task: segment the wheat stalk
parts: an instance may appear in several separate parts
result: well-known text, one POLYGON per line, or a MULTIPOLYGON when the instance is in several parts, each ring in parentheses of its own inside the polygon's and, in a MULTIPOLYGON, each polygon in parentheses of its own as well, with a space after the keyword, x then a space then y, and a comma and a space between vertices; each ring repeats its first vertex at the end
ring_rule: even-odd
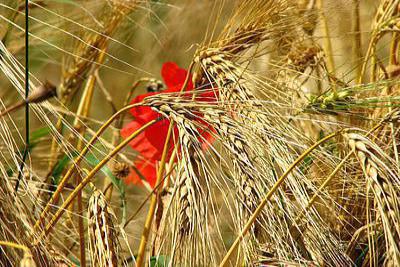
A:
POLYGON ((77 54, 69 68, 67 68, 63 76, 63 79, 59 87, 61 103, 65 104, 68 103, 75 94, 80 88, 82 83, 86 78, 93 64, 98 64, 98 58, 102 52, 106 50, 109 39, 119 27, 122 21, 134 8, 136 4, 136 1, 110 1, 110 3, 105 6, 104 18, 103 19, 105 27, 99 32, 88 34, 85 41, 80 43, 76 48, 77 54), (112 10, 107 10, 109 6, 112 10))
POLYGON ((150 198, 151 202, 140 244, 137 248, 136 265, 216 266, 226 254, 222 263, 239 265, 342 266, 400 266, 399 155, 398 102, 399 50, 399 0, 364 1, 348 0, 353 6, 351 11, 333 0, 265 0, 198 2, 165 12, 171 5, 157 1, 115 0, 74 2, 71 10, 62 8, 71 1, 30 1, 30 49, 33 53, 46 67, 31 65, 31 78, 46 76, 50 80, 60 80, 61 102, 55 98, 31 103, 30 107, 40 121, 50 128, 53 140, 52 155, 47 152, 46 137, 41 137, 39 146, 30 148, 20 191, 14 195, 13 185, 21 160, 20 148, 23 138, 20 130, 18 110, 10 114, 8 83, 23 93, 24 67, 21 63, 22 3, 9 0, 0 5, 0 20, 8 24, 5 37, 0 29, 0 68, 7 80, 0 79, 2 113, 0 117, 0 265, 60 266, 85 265, 84 243, 89 244, 91 261, 86 265, 112 266, 125 265, 136 260, 129 246, 140 238, 141 225, 133 223, 150 198), (111 183, 107 183, 104 193, 86 188, 91 181, 100 187, 103 178, 116 177, 122 179, 128 175, 136 152, 124 147, 141 132, 158 120, 151 121, 120 144, 119 131, 128 118, 120 113, 142 105, 160 114, 159 118, 170 122, 169 132, 158 171, 156 186, 144 201, 140 187, 127 186, 124 198, 129 208, 136 210, 125 223, 124 211, 120 222, 129 229, 129 244, 121 245, 119 238, 127 238, 111 209, 116 203, 111 183), (137 73, 121 70, 121 64, 137 71, 155 72, 165 57, 181 62, 194 61, 188 72, 193 74, 194 90, 172 94, 170 77, 162 72, 167 91, 147 97, 141 104, 127 106, 131 97, 143 88, 140 81, 153 81, 146 78, 139 79, 129 90, 125 100, 119 99, 120 93, 137 73), (207 32, 193 59, 180 49, 202 33, 203 29, 207 32), (346 141, 335 138, 310 151, 309 147, 342 127, 353 129, 344 134, 346 141), (96 93, 97 85, 101 88, 114 115, 108 121, 92 117, 103 116, 107 111, 96 93), (89 201, 89 212, 79 213, 70 206, 77 197, 80 205, 89 201), (343 14, 353 15, 352 32, 345 32, 342 23, 343 14), (360 83, 369 69, 371 83, 363 85, 352 80, 350 73, 356 73, 360 83), (102 157, 101 162, 84 175, 86 164, 92 165, 91 156, 102 157), (70 61, 61 63, 61 80, 53 76, 58 70, 57 62, 67 54, 70 61), (125 52, 134 44, 142 52, 133 57, 125 52), (363 40, 370 40, 366 55, 362 55, 361 28, 363 40), (72 176, 83 176, 74 189, 70 181, 72 176), (216 139, 209 145, 203 136, 206 131, 216 139), (66 40, 76 40, 73 50, 63 44, 66 40), (202 99, 203 93, 215 93, 209 101, 202 99), (378 6, 376 18, 365 16, 378 6), (81 100, 77 112, 68 111, 81 100), (369 130, 376 120, 385 123, 369 130), (170 139, 174 142, 173 154, 169 154, 170 139), (82 234, 87 220, 89 236, 82 234), (327 20, 330 30, 337 25, 334 35, 327 31, 327 20), (372 25, 370 35, 365 31, 371 19, 372 25), (49 184, 52 174, 60 178, 49 184), (193 20, 198 23, 197 30, 192 29, 193 20), (230 247, 231 236, 238 237, 230 247), (80 233, 74 226, 79 219, 80 233), (124 20, 130 28, 122 30, 124 20), (81 99, 79 92, 87 83, 81 99), (118 111, 118 103, 125 107, 118 111), (119 158, 128 164, 119 164, 119 158))
MULTIPOLYGON (((2 178, 0 184, 0 225, 1 223, 0 235, 4 240, 0 240, 0 248, 1 252, 0 261, 3 264, 15 264, 19 260, 19 254, 14 249, 20 249, 24 250, 25 255, 21 262, 22 265, 25 262, 33 262, 38 266, 46 266, 46 264, 71 264, 65 256, 55 251, 49 242, 42 242, 35 245, 32 245, 30 234, 33 230, 33 223, 30 216, 30 212, 20 196, 15 195, 13 186, 9 180, 2 178), (13 250, 9 250, 7 247, 11 248, 13 250)), ((3 174, 4 166, 0 163, 0 169, 3 174)))
MULTIPOLYGON (((279 120, 280 114, 264 106, 259 98, 254 93, 257 87, 250 82, 253 77, 245 70, 232 61, 232 56, 212 49, 208 52, 201 52, 196 59, 209 84, 214 88, 218 89, 219 105, 223 110, 230 110, 227 114, 220 115, 210 112, 204 112, 205 116, 217 131, 228 151, 234 166, 234 177, 238 192, 239 216, 239 229, 242 222, 246 220, 247 214, 252 214, 261 198, 260 197, 277 180, 274 176, 274 168, 284 171, 295 158, 292 158, 294 149, 283 141, 275 139, 274 136, 286 133, 288 138, 300 138, 293 133, 289 133, 290 129, 283 120, 279 120), (278 155, 281 160, 273 162, 278 155), (272 120, 269 114, 276 116, 272 120), (258 162, 253 160, 261 158, 258 162), (249 144, 253 144, 250 148, 249 144)), ((285 219, 282 215, 275 212, 273 205, 268 205, 269 210, 261 211, 255 224, 251 225, 253 238, 252 242, 243 242, 246 255, 248 259, 258 254, 256 242, 265 242, 272 248, 273 252, 284 256, 287 252, 295 250, 300 255, 307 255, 301 240, 293 241, 292 237, 277 229, 277 225, 285 225, 285 219), (269 232, 275 233, 270 237, 269 232)), ((315 243, 318 239, 315 234, 326 234, 327 242, 333 242, 329 246, 329 254, 321 253, 321 257, 325 257, 335 262, 349 262, 345 254, 334 249, 335 238, 329 233, 317 232, 323 226, 323 222, 314 223, 315 230, 310 230, 310 234, 304 236, 310 246, 309 250, 319 250, 315 243)), ((291 188, 295 188, 296 201, 304 205, 304 193, 300 188, 306 187, 306 182, 300 180, 301 173, 296 172, 290 177, 291 188)), ((295 217, 295 205, 282 191, 280 196, 284 199, 285 204, 292 207, 291 211, 295 217)), ((270 98, 274 99, 275 95, 271 94, 270 98)), ((283 200, 274 199, 278 203, 283 200)), ((265 90, 265 87, 258 87, 265 90)), ((266 91, 266 95, 270 92, 266 91)))
POLYGON ((208 214, 207 207, 209 202, 208 191, 210 180, 200 142, 201 136, 195 124, 192 120, 196 115, 191 115, 194 109, 188 110, 182 107, 179 103, 180 97, 176 98, 177 101, 165 101, 162 96, 148 97, 145 102, 171 121, 176 127, 178 135, 176 142, 179 146, 179 163, 176 167, 176 174, 177 178, 171 188, 166 190, 170 191, 171 199, 162 213, 163 221, 169 221, 170 215, 174 226, 170 229, 164 229, 162 232, 167 234, 168 238, 163 238, 168 245, 167 250, 170 254, 172 264, 182 262, 195 266, 201 265, 216 264, 216 260, 212 250, 211 239, 208 233, 207 225, 210 215, 208 214))
MULTIPOLYGON (((277 165, 284 170, 289 163, 283 162, 273 162, 274 154, 287 154, 285 144, 278 140, 268 137, 275 135, 270 131, 274 131, 274 124, 264 112, 268 114, 270 110, 265 110, 263 105, 246 86, 246 80, 251 78, 240 68, 230 61, 223 55, 215 55, 199 60, 203 70, 207 70, 207 76, 218 90, 220 105, 231 112, 232 116, 227 116, 223 114, 216 115, 211 112, 205 112, 205 116, 217 131, 228 151, 234 166, 234 176, 238 194, 238 205, 239 229, 245 220, 256 208, 264 191, 275 182, 275 178, 269 166, 277 165), (258 163, 253 159, 260 158, 260 154, 264 160, 258 163), (256 143, 260 145, 253 147, 247 145, 256 143), (243 125, 251 126, 246 129, 243 125)), ((266 237, 273 251, 285 255, 286 251, 291 251, 300 245, 301 241, 297 244, 290 241, 290 237, 274 229, 277 225, 284 224, 284 219, 281 215, 274 212, 272 204, 269 209, 261 212, 255 224, 251 226, 252 230, 253 241, 245 242, 243 244, 247 259, 253 258, 257 253, 257 242, 265 242, 266 237), (287 243, 277 241, 288 239, 287 243), (268 232, 273 232, 275 236, 270 236, 268 232), (274 249, 275 244, 279 249, 274 249)), ((289 199, 284 200, 291 204, 289 199)), ((287 130, 282 129, 281 133, 287 130)))
MULTIPOLYGON (((244 141, 242 134, 238 130, 235 120, 230 119, 223 115, 209 110, 205 112, 205 118, 212 122, 220 137, 225 141, 224 143, 228 150, 234 166, 235 172, 235 182, 238 189, 239 217, 239 221, 243 221, 250 214, 254 211, 260 198, 259 191, 256 187, 256 183, 253 176, 255 168, 250 157, 246 149, 248 146, 244 141)), ((215 82, 215 86, 218 90, 219 97, 222 105, 236 102, 239 104, 233 104, 234 109, 241 108, 243 101, 248 99, 247 92, 237 87, 240 74, 239 70, 222 54, 208 56, 207 54, 203 54, 204 58, 200 56, 198 60, 204 70, 212 77, 215 82)), ((254 247, 249 245, 243 250, 250 254, 254 253, 254 247)), ((256 225, 252 231, 257 236, 260 231, 260 227, 256 225)))
POLYGON ((392 21, 392 17, 397 11, 398 6, 400 2, 397 0, 384 0, 381 1, 377 11, 372 25, 371 38, 366 54, 365 54, 363 63, 361 68, 361 72, 358 81, 360 83, 362 82, 367 68, 367 64, 370 59, 371 61, 371 81, 376 81, 376 71, 377 65, 376 54, 376 46, 379 40, 384 34, 387 29, 387 25, 392 25, 392 27, 396 27, 396 23, 389 23, 392 21))

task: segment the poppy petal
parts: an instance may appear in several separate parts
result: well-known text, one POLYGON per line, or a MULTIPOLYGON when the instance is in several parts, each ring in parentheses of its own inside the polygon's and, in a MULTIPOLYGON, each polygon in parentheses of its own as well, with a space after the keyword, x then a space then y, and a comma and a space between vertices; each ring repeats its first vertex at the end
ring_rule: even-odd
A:
MULTIPOLYGON (((151 143, 153 147, 157 149, 158 153, 157 154, 157 160, 161 160, 162 152, 163 152, 167 134, 170 123, 168 119, 164 119, 149 127, 145 134, 147 138, 147 140, 151 143)), ((167 156, 168 161, 174 148, 174 145, 173 138, 171 138, 169 146, 169 148, 167 156)), ((175 136, 177 136, 178 130, 176 126, 175 125, 174 130, 175 136)))
POLYGON ((130 168, 130 172, 128 176, 124 179, 125 184, 129 184, 140 185, 142 186, 143 185, 142 181, 139 176, 133 168, 130 168))
MULTIPOLYGON (((162 152, 159 151, 159 148, 155 147, 152 142, 149 141, 148 137, 149 135, 145 133, 149 130, 147 129, 143 131, 137 136, 132 140, 130 141, 129 145, 135 150, 141 154, 141 156, 147 159, 157 159, 162 156, 161 155, 162 152)), ((141 127, 144 125, 142 124, 137 121, 133 121, 129 123, 123 128, 122 128, 120 133, 122 137, 126 139, 127 138, 141 127)))
MULTIPOLYGON (((138 120, 142 122, 147 122, 156 118, 160 115, 159 114, 151 109, 151 107, 147 106, 138 106, 131 109, 130 108, 130 112, 136 120, 138 120)), ((148 93, 140 95, 134 98, 131 102, 131 104, 136 104, 142 102, 144 98, 145 98, 152 95, 159 94, 156 92, 150 92, 152 93, 148 93)))
POLYGON ((142 160, 138 160, 134 162, 137 171, 132 168, 130 173, 129 173, 128 177, 125 178, 125 183, 127 184, 132 183, 138 185, 143 185, 142 181, 141 176, 146 179, 146 180, 150 185, 153 189, 157 181, 157 171, 155 165, 155 163, 153 164, 147 161, 142 160), (136 172, 140 172, 140 174, 138 173, 136 172))
POLYGON ((217 101, 218 93, 218 91, 211 90, 207 90, 207 91, 201 93, 196 97, 196 101, 200 102, 213 103, 217 101))
POLYGON ((125 180, 126 183, 133 183, 138 185, 142 185, 142 181, 140 175, 142 175, 150 185, 154 188, 156 181, 156 170, 155 163, 153 164, 148 162, 148 161, 139 160, 134 163, 137 170, 137 171, 136 171, 132 169, 129 175, 125 180), (139 170, 140 174, 137 173, 139 170))
MULTIPOLYGON (((156 182, 156 163, 161 160, 162 155, 170 122, 166 119, 159 121, 145 129, 135 138, 128 144, 135 150, 140 153, 140 157, 135 162, 135 166, 142 176, 154 187, 156 182)), ((176 93, 181 91, 188 73, 185 69, 181 69, 176 63, 172 62, 163 63, 161 74, 168 88, 162 92, 152 92, 140 95, 134 98, 131 103, 134 104, 142 102, 146 97, 162 93, 176 93)), ((147 106, 138 106, 131 109, 130 112, 136 119, 128 124, 121 130, 121 136, 126 138, 136 131, 146 123, 161 116, 161 115, 147 106)), ((203 120, 203 114, 199 113, 194 119, 198 124, 197 130, 199 131, 198 139, 204 150, 214 139, 213 134, 215 131, 207 122, 203 120)), ((217 102, 218 90, 211 90, 206 92, 200 92, 196 97, 195 101, 200 102, 217 102)), ((126 183, 142 184, 141 176, 136 171, 132 169, 129 175, 126 179, 126 183)), ((185 92, 180 96, 184 98, 192 98, 190 91, 194 89, 191 77, 190 75, 189 80, 185 92)), ((170 159, 174 146, 173 138, 171 138, 167 159, 170 159)), ((174 136, 178 136, 178 128, 174 125, 173 132, 174 136)))
MULTIPOLYGON (((181 90, 184 83, 187 75, 188 73, 185 69, 179 68, 179 67, 176 63, 172 62, 165 62, 162 67, 161 74, 164 80, 164 81, 168 88, 165 92, 178 92, 181 90)), ((189 81, 186 90, 188 91, 193 89, 193 85, 191 79, 191 77, 189 77, 189 81)))

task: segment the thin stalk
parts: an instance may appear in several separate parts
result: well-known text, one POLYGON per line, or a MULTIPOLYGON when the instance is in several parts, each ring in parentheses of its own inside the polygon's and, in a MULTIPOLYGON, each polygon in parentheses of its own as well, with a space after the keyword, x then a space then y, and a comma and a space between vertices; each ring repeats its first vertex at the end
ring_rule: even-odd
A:
MULTIPOLYGON (((157 189, 162 185, 163 185, 163 183, 171 174, 173 170, 174 169, 170 169, 168 172, 160 182, 160 183, 155 186, 153 190, 149 193, 136 210, 124 223, 120 223, 123 225, 122 228, 126 228, 129 224, 136 216, 144 206, 157 189)), ((105 196, 107 192, 111 187, 107 187, 103 193, 105 196)), ((71 250, 75 247, 76 243, 75 241, 72 246, 68 249, 71 250)), ((90 187, 93 188, 94 188, 94 186, 92 182, 89 182, 90 187)), ((83 168, 82 170, 85 171, 86 174, 89 174, 89 171, 83 168)), ((175 158, 176 154, 174 156, 174 154, 170 157, 172 158, 170 159, 175 158)))
POLYGON ((48 235, 55 224, 56 224, 63 214, 68 206, 69 206, 77 195, 91 180, 98 171, 114 156, 122 149, 141 133, 149 127, 155 123, 159 121, 159 119, 154 119, 144 125, 133 133, 108 154, 105 158, 100 161, 80 183, 76 187, 67 198, 51 219, 44 229, 39 235, 35 243, 36 245, 44 237, 42 236, 48 235))
MULTIPOLYGON (((123 113, 118 119, 115 123, 115 128, 118 130, 114 132, 111 143, 114 147, 120 140, 120 135, 118 131, 122 128, 123 122, 125 117, 125 113, 123 113)), ((123 106, 127 106, 129 102, 132 97, 134 90, 143 82, 148 81, 151 79, 149 78, 144 77, 134 82, 129 91, 124 101, 123 106)), ((112 196, 114 184, 110 181, 108 184, 106 183, 107 179, 104 179, 103 191, 105 188, 109 188, 106 195, 105 195, 107 200, 110 200, 112 196)), ((115 160, 118 161, 118 155, 116 155, 115 160)), ((135 171, 139 172, 140 171, 135 169, 134 171, 135 171)), ((98 81, 100 81, 99 78, 98 81)))
POLYGON ((323 9, 323 0, 318 0, 317 3, 317 7, 318 5, 319 12, 323 26, 324 36, 324 48, 327 58, 327 66, 330 73, 334 76, 335 76, 336 69, 335 71, 335 65, 333 57, 333 53, 331 40, 330 33, 327 20, 323 9))
MULTIPOLYGON (((367 225, 371 227, 367 227, 368 247, 369 248, 368 251, 371 263, 370 266, 378 266, 374 264, 373 263, 377 263, 375 261, 375 256, 373 252, 375 251, 374 246, 374 241, 373 243, 371 239, 373 228, 372 230, 372 225, 371 221, 373 221, 371 218, 370 210, 369 208, 371 204, 370 203, 370 196, 369 198, 370 192, 370 186, 371 185, 367 184, 366 201, 366 207, 368 207, 366 210, 367 225), (374 262, 372 263, 372 259, 374 262)), ((366 182, 369 183, 369 181, 366 182)))
MULTIPOLYGON (((97 62, 99 64, 94 67, 95 69, 89 77, 86 84, 82 98, 83 100, 78 108, 77 115, 87 117, 90 109, 93 97, 96 80, 95 72, 104 61, 105 55, 105 50, 103 49, 100 53, 97 62)), ((84 214, 83 210, 82 195, 82 191, 79 191, 77 198, 78 218, 79 241, 80 245, 80 265, 84 267, 86 266, 85 245, 85 241, 84 220, 83 216, 84 214)), ((74 128, 77 128, 80 135, 84 137, 86 127, 82 127, 81 121, 76 116, 74 123, 74 128)), ((76 148, 77 151, 79 151, 83 148, 84 144, 82 138, 78 138, 78 142, 76 148)), ((79 184, 82 180, 80 174, 76 174, 76 183, 79 184)))
MULTIPOLYGON (((86 267, 85 246, 85 236, 84 231, 83 212, 82 195, 82 191, 80 191, 77 196, 78 220, 79 239, 80 247, 80 263, 82 267, 86 267)), ((93 96, 95 80, 95 76, 91 75, 88 80, 84 91, 84 95, 82 105, 78 109, 78 114, 82 116, 87 116, 89 111, 90 104, 93 96)), ((73 126, 79 129, 78 130, 79 134, 83 136, 85 132, 85 127, 80 127, 82 126, 77 117, 73 126)), ((82 149, 83 145, 83 140, 79 138, 76 148, 78 152, 82 149)), ((82 181, 80 174, 76 174, 76 183, 78 184, 82 181)))
MULTIPOLYGON (((59 157, 58 149, 57 145, 58 145, 56 138, 52 138, 52 139, 50 151, 50 155, 51 155, 48 163, 47 174, 44 182, 47 183, 56 165, 58 157, 59 157)), ((61 134, 63 123, 64 115, 60 115, 57 120, 56 125, 55 123, 55 128, 57 131, 57 132, 61 134)))
POLYGON ((352 11, 352 25, 353 43, 352 47, 353 61, 354 66, 356 66, 356 77, 360 77, 361 73, 361 64, 359 64, 359 62, 362 57, 362 49, 361 36, 360 15, 360 0, 353 0, 352 11))
POLYGON ((370 76, 370 82, 371 84, 377 81, 377 76, 378 62, 376 53, 374 52, 371 56, 370 76))
POLYGON ((398 59, 399 45, 400 39, 400 35, 397 33, 393 33, 392 38, 390 52, 390 64, 393 65, 397 65, 399 64, 398 59))
POLYGON ((91 147, 98 139, 101 134, 108 128, 115 119, 119 117, 120 114, 134 107, 142 105, 142 103, 138 103, 136 104, 129 105, 119 110, 119 111, 109 118, 109 120, 104 123, 88 143, 84 149, 80 153, 71 166, 67 172, 61 180, 57 188, 52 197, 47 203, 40 216, 36 222, 34 226, 34 231, 38 229, 38 227, 42 224, 45 217, 48 212, 53 204, 57 202, 63 189, 67 183, 69 179, 76 169, 75 167, 79 164, 91 147))
POLYGON ((109 104, 111 106, 112 110, 113 113, 117 112, 118 109, 117 108, 110 93, 105 86, 99 75, 99 71, 97 69, 94 74, 96 78, 96 82, 98 85, 106 100, 109 104))
MULTIPOLYGON (((398 56, 399 48, 400 36, 398 32, 394 32, 392 35, 392 37, 390 49, 390 59, 389 63, 392 65, 398 65, 398 56)), ((399 6, 394 12, 393 16, 397 16, 399 12, 400 8, 399 6)))
MULTIPOLYGON (((157 204, 158 195, 159 189, 153 195, 151 201, 143 232, 141 238, 138 255, 136 263, 136 267, 141 267, 144 262, 145 252, 149 235, 150 230, 155 212, 157 204)), ((159 169, 157 173, 157 177, 156 184, 160 183, 162 175, 164 171, 168 149, 172 131, 174 126, 173 122, 171 121, 169 126, 167 135, 166 139, 159 169)), ((187 86, 189 81, 190 75, 194 65, 194 62, 191 62, 190 66, 189 66, 185 80, 180 91, 179 96, 180 96, 187 86)))
MULTIPOLYGON (((29 152, 30 140, 29 131, 30 133, 29 103, 29 101, 25 101, 25 146, 22 158, 20 165, 19 172, 17 180, 15 187, 15 192, 18 192, 19 185, 23 175, 23 171, 25 164, 25 162, 29 152)), ((25 35, 24 33, 25 39, 25 99, 27 99, 29 95, 29 1, 25 0, 25 35)))
MULTIPOLYGON (((159 190, 155 190, 154 195, 153 193, 147 217, 145 223, 143 232, 141 238, 136 265, 137 267, 141 267, 144 262, 145 252, 148 240, 149 234, 153 219, 157 204, 158 194, 159 190)), ((174 125, 171 121, 167 133, 166 141, 164 145, 160 166, 157 173, 157 177, 156 184, 160 184, 161 180, 164 170, 169 148, 169 145, 174 125)))
POLYGON ((369 224, 367 224, 361 227, 355 231, 352 237, 347 246, 346 253, 348 256, 354 248, 355 244, 356 246, 357 241, 363 232, 367 230, 371 227, 375 227, 376 225, 376 223, 375 223, 371 225, 369 224))
POLYGON ((229 266, 229 261, 233 254, 236 250, 239 244, 247 233, 252 225, 255 221, 265 206, 269 201, 272 196, 275 192, 280 186, 293 169, 309 154, 317 147, 325 142, 339 134, 342 131, 338 131, 331 134, 323 138, 310 147, 297 158, 282 175, 276 182, 269 191, 253 213, 238 236, 221 262, 219 266, 222 267, 229 266))
POLYGON ((29 251, 28 247, 27 247, 23 245, 7 241, 1 241, 0 239, 0 246, 4 246, 11 247, 16 249, 20 249, 25 251, 29 251))
MULTIPOLYGON (((296 217, 294 224, 297 225, 300 220, 313 204, 321 191, 326 187, 335 176, 337 173, 343 166, 354 152, 352 151, 345 156, 332 172, 322 184, 310 199, 307 204, 303 211, 296 217)), ((384 120, 382 120, 373 127, 367 132, 365 136, 368 136, 377 129, 383 124, 384 120)))
MULTIPOLYGON (((132 96, 135 89, 143 82, 150 81, 150 78, 148 78, 144 77, 134 82, 129 91, 124 101, 123 106, 127 106, 132 96)), ((117 123, 117 127, 118 129, 122 127, 122 125, 125 115, 121 115, 117 123)))
POLYGON ((310 208, 312 206, 322 190, 326 187, 335 176, 337 173, 347 161, 353 153, 354 152, 349 152, 336 167, 323 183, 322 183, 318 189, 310 199, 304 209, 296 218, 294 224, 296 225, 304 215, 310 208))
MULTIPOLYGON (((172 174, 173 168, 170 168, 170 169, 166 175, 164 177, 159 183, 155 185, 154 189, 149 193, 136 210, 126 221, 123 225, 123 228, 127 228, 126 227, 136 216, 144 206, 150 198, 161 185, 166 184, 168 183, 171 172, 172 174), (164 183, 165 179, 167 181, 164 183)), ((171 158, 169 162, 169 167, 173 161, 174 162, 176 157, 176 153, 177 149, 175 148, 171 156, 171 158)), ((167 186, 168 185, 164 186, 167 187, 167 186)))
MULTIPOLYGON (((79 236, 80 254, 80 264, 82 267, 86 267, 85 247, 85 238, 83 216, 82 191, 78 193, 77 199, 78 229, 79 236)), ((81 102, 78 108, 77 115, 82 116, 87 116, 88 112, 88 102, 90 105, 93 94, 95 81, 93 74, 88 79, 84 91, 81 102)), ((74 128, 78 130, 79 134, 83 136, 85 131, 80 122, 77 116, 74 122, 74 128)), ((77 152, 81 150, 83 146, 83 141, 79 138, 76 148, 77 152)), ((77 185, 81 182, 81 175, 77 173, 75 180, 77 185)), ((73 211, 73 202, 69 208, 73 211)))
MULTIPOLYGON (((170 169, 168 173, 170 174, 172 172, 173 168, 171 167, 173 162, 174 162, 177 155, 177 149, 178 151, 177 147, 178 147, 180 143, 178 141, 177 144, 176 144, 171 156, 171 158, 168 165, 170 169)), ((170 184, 170 175, 165 176, 166 180, 164 184, 164 188, 168 188, 170 184)))
POLYGON ((358 84, 362 84, 363 83, 365 74, 367 67, 368 62, 370 58, 370 56, 373 50, 374 42, 374 34, 372 34, 371 40, 369 43, 367 51, 364 57, 364 58, 361 69, 360 74, 358 78, 358 84))
MULTIPOLYGON (((390 57, 389 64, 397 66, 399 62, 398 61, 399 44, 400 40, 400 35, 396 32, 392 34, 392 38, 390 50, 390 57)), ((390 129, 393 137, 392 139, 392 143, 395 159, 397 163, 397 167, 398 175, 400 172, 399 166, 400 161, 399 157, 398 148, 397 142, 395 137, 395 126, 392 121, 390 124, 390 129)), ((386 95, 390 95, 393 93, 392 86, 387 86, 386 89, 386 95)), ((392 107, 389 107, 389 112, 392 112, 392 107)), ((392 104, 391 100, 389 103, 392 104)), ((394 77, 389 77, 392 78, 394 77)))

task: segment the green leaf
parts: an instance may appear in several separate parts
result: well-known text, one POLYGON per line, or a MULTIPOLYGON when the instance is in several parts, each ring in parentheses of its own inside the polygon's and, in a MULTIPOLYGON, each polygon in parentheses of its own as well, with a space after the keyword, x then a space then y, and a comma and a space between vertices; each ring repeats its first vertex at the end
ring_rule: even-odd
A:
MULTIPOLYGON (((64 155, 57 163, 57 164, 54 169, 52 175, 54 180, 54 184, 57 185, 58 185, 60 178, 60 177, 64 170, 71 160, 70 156, 68 155, 64 155)), ((76 157, 78 153, 74 152, 73 152, 73 157, 76 157)))
MULTIPOLYGON (((125 187, 122 180, 118 179, 107 166, 102 166, 101 170, 106 176, 110 178, 111 181, 115 187, 119 192, 120 197, 121 201, 122 215, 122 223, 124 223, 126 218, 126 204, 125 191, 125 187)), ((62 158, 61 158, 55 167, 52 174, 54 180, 54 184, 56 187, 59 183, 60 177, 66 167, 71 161, 71 156, 66 155, 62 158)), ((89 153, 85 157, 86 162, 93 167, 99 164, 101 162, 94 155, 89 153)), ((75 158, 78 154, 78 152, 74 151, 72 157, 75 158)))
POLYGON ((46 126, 38 129, 30 133, 30 150, 36 146, 40 141, 40 137, 41 138, 48 135, 50 132, 50 128, 46 126))
MULTIPOLYGON (((124 224, 126 219, 126 204, 125 191, 125 187, 122 180, 115 177, 111 170, 106 166, 102 166, 101 171, 108 177, 109 177, 114 186, 116 187, 119 192, 121 203, 122 215, 122 219, 121 224, 124 224)), ((88 154, 85 158, 90 165, 94 167, 100 163, 100 159, 99 161, 94 155, 90 154, 88 154)))
POLYGON ((7 171, 6 172, 8 177, 11 177, 12 176, 14 171, 11 169, 7 169, 7 171))
POLYGON ((303 173, 307 171, 310 166, 312 165, 313 161, 313 157, 309 155, 304 158, 303 163, 300 165, 300 169, 303 173))
POLYGON ((80 267, 81 265, 80 266, 80 261, 78 259, 71 255, 68 256, 68 257, 75 265, 72 266, 76 267, 80 267))
POLYGON ((38 141, 38 139, 43 137, 49 134, 50 132, 50 128, 46 126, 38 129, 34 131, 30 134, 30 141, 33 142, 38 141))
MULTIPOLYGON (((101 170, 106 176, 110 178, 112 182, 115 187, 119 188, 124 185, 122 184, 120 179, 116 178, 112 172, 107 166, 103 166, 101 169, 101 170)), ((90 165, 94 167, 100 163, 100 159, 99 161, 94 155, 90 154, 88 154, 85 158, 90 165)))
POLYGON ((161 256, 152 256, 150 259, 150 267, 164 267, 168 265, 168 257, 163 255, 159 255, 161 256))

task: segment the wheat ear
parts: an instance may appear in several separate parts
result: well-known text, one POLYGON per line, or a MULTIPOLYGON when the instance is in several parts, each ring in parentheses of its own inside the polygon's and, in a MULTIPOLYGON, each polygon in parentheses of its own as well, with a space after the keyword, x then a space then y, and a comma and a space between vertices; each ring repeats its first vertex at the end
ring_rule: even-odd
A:
POLYGON ((116 217, 107 202, 105 197, 102 192, 98 190, 93 186, 92 187, 94 190, 89 200, 88 209, 88 227, 89 253, 92 266, 119 266, 121 263, 119 259, 120 251, 120 245, 118 241, 118 235, 115 228, 116 222, 116 217))
POLYGON ((374 196, 374 200, 377 204, 378 208, 378 216, 382 223, 385 235, 387 252, 386 257, 387 263, 390 265, 400 265, 400 251, 398 241, 400 237, 400 215, 399 202, 400 196, 398 188, 394 185, 399 184, 399 180, 389 167, 386 162, 388 162, 388 158, 382 150, 374 143, 367 138, 355 133, 347 133, 345 137, 349 145, 355 152, 368 183, 372 190, 374 196))

